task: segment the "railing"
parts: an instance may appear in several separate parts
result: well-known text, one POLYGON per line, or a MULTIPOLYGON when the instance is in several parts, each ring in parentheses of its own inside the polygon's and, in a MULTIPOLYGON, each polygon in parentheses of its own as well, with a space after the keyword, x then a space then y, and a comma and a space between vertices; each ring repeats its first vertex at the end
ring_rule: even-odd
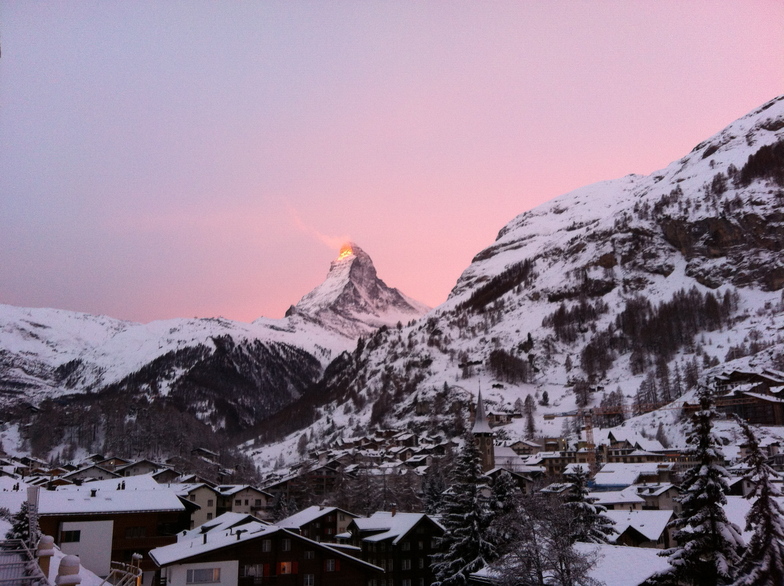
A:
POLYGON ((48 579, 42 572, 34 555, 22 540, 12 540, 0 541, 0 586, 29 586, 48 585, 48 579))
POLYGON ((111 562, 111 569, 109 574, 100 585, 110 584, 114 586, 141 586, 142 572, 141 568, 137 565, 139 560, 136 560, 136 563, 128 564, 117 562, 111 562))

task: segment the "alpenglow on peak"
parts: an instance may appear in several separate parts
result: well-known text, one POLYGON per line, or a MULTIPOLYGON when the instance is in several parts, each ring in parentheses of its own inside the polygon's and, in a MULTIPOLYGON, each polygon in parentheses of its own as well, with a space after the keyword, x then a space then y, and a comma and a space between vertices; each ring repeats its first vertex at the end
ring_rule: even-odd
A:
POLYGON ((350 337, 364 335, 384 325, 393 325, 400 321, 405 322, 420 317, 431 308, 386 285, 378 276, 371 257, 352 241, 342 245, 337 258, 331 264, 325 281, 303 297, 299 302, 288 311, 286 315, 299 315, 316 321, 327 327, 350 337))

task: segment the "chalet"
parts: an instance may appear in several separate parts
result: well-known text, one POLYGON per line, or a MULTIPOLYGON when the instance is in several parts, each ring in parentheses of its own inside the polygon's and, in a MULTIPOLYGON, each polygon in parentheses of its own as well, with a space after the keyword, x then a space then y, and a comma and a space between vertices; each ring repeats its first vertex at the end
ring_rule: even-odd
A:
POLYGON ((635 484, 648 483, 662 483, 670 481, 674 467, 673 463, 661 462, 651 463, 610 463, 603 465, 593 478, 594 491, 619 490, 635 484))
POLYGON ((676 486, 670 483, 641 484, 633 486, 639 496, 644 499, 645 503, 642 509, 651 510, 672 510, 676 512, 680 512, 680 504, 675 499, 680 493, 676 486))
POLYGON ((668 526, 674 515, 673 511, 639 510, 625 511, 617 510, 607 510, 604 515, 614 522, 613 534, 610 538, 611 543, 618 545, 663 549, 669 547, 673 543, 668 526))
POLYGON ((614 429, 608 433, 607 443, 599 446, 600 457, 605 462, 639 463, 644 462, 662 461, 666 458, 662 453, 664 448, 659 441, 646 438, 630 430, 620 429, 614 429))
POLYGON ((518 440, 508 446, 516 453, 522 456, 527 456, 535 454, 542 450, 542 445, 536 442, 529 440, 518 440))
POLYGON ((142 459, 119 467, 116 469, 116 473, 124 477, 150 474, 164 468, 161 464, 146 459, 142 459))
POLYGON ((318 506, 311 506, 276 523, 276 525, 291 531, 295 531, 303 536, 319 542, 334 542, 337 535, 345 533, 351 521, 359 516, 336 507, 318 506))
POLYGON ((207 522, 192 529, 183 531, 177 535, 177 542, 190 540, 201 536, 205 533, 213 533, 217 534, 223 531, 235 530, 250 523, 260 523, 266 525, 270 524, 262 521, 251 515, 238 513, 227 512, 207 522))
POLYGON ((219 515, 228 511, 239 513, 252 514, 260 518, 267 516, 271 507, 274 498, 272 494, 248 485, 219 485, 215 489, 218 494, 217 506, 216 513, 219 515))
POLYGON ((372 580, 385 577, 382 569, 336 549, 276 526, 255 522, 218 532, 208 532, 194 538, 152 550, 149 555, 159 568, 158 583, 164 583, 168 586, 182 586, 201 583, 244 586, 270 583, 280 586, 365 586, 372 580))
POLYGON ((634 487, 629 487, 619 491, 589 492, 589 498, 596 504, 604 506, 608 510, 618 510, 622 511, 643 510, 646 502, 645 499, 638 495, 634 487))
MULTIPOLYGON (((735 370, 723 373, 713 379, 718 393, 724 393, 716 398, 716 406, 719 411, 734 414, 754 424, 769 425, 784 425, 784 373, 767 369, 759 371, 747 371, 735 370)), ((689 411, 695 408, 691 405, 684 405, 684 411, 689 411)))
POLYGON ((531 466, 538 466, 544 468, 548 476, 560 477, 568 464, 577 463, 577 451, 569 451, 546 452, 543 451, 529 457, 526 461, 526 465, 531 466))
POLYGON ((362 559, 385 570, 387 581, 400 586, 413 586, 421 584, 431 584, 435 579, 430 567, 430 556, 438 552, 438 539, 444 535, 444 528, 431 517, 422 513, 399 513, 393 512, 377 512, 367 518, 356 518, 348 526, 351 543, 360 549, 362 559))
POLYGON ((118 457, 108 457, 96 462, 96 464, 103 468, 114 472, 117 468, 125 466, 133 462, 130 460, 118 457))
POLYGON ((89 465, 64 475, 61 477, 73 483, 81 482, 87 480, 103 480, 121 477, 118 473, 110 471, 97 465, 89 465))
POLYGON ((203 483, 186 484, 170 484, 171 489, 179 496, 195 504, 198 508, 192 513, 190 523, 190 528, 198 527, 218 517, 218 502, 222 495, 212 487, 203 483))
POLYGON ((497 479, 499 475, 505 472, 508 473, 515 482, 522 493, 523 494, 529 494, 533 491, 535 483, 534 477, 535 478, 541 475, 542 471, 540 470, 535 470, 531 471, 527 474, 520 473, 506 469, 502 467, 497 467, 484 473, 484 476, 490 479, 490 484, 491 486, 497 479))
POLYGON ((151 473, 152 477, 160 484, 168 484, 178 481, 182 475, 181 473, 173 469, 164 467, 155 472, 151 473))
MULTIPOLYGON (((115 480, 87 484, 81 487, 64 487, 55 491, 41 490, 38 497, 39 522, 42 533, 53 536, 63 552, 67 554, 79 555, 84 566, 100 576, 108 575, 111 561, 130 563, 134 553, 146 554, 150 549, 175 542, 177 533, 189 527, 190 513, 184 502, 170 490, 132 490, 114 489, 115 480)), ((155 568, 149 560, 142 560, 142 569, 149 572, 155 568)))

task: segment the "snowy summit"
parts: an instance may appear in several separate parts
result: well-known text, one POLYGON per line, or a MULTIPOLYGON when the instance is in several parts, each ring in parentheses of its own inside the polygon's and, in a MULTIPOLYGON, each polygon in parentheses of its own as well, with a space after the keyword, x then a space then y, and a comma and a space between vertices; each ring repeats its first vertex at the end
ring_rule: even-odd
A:
POLYGON ((368 334, 379 327, 419 318, 429 310, 428 306, 406 296, 397 289, 388 287, 377 275, 375 267, 370 256, 354 243, 347 243, 341 248, 338 258, 332 262, 326 280, 310 292, 288 311, 287 315, 298 314, 310 317, 325 327, 352 336, 368 334))

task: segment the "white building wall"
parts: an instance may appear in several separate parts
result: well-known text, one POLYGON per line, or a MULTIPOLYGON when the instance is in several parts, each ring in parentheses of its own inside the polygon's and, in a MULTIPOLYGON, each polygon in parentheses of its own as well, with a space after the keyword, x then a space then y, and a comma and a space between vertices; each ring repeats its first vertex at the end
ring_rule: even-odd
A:
POLYGON ((194 569, 220 568, 220 582, 213 583, 228 586, 237 586, 239 577, 239 563, 236 559, 231 561, 196 563, 175 565, 167 567, 165 571, 167 578, 167 586, 191 586, 187 584, 187 570, 194 569))
POLYGON ((80 531, 80 540, 76 542, 70 542, 60 543, 60 549, 67 555, 78 555, 82 565, 97 575, 103 577, 107 576, 110 572, 113 525, 113 520, 99 521, 61 522, 60 527, 60 536, 66 531, 80 531))

